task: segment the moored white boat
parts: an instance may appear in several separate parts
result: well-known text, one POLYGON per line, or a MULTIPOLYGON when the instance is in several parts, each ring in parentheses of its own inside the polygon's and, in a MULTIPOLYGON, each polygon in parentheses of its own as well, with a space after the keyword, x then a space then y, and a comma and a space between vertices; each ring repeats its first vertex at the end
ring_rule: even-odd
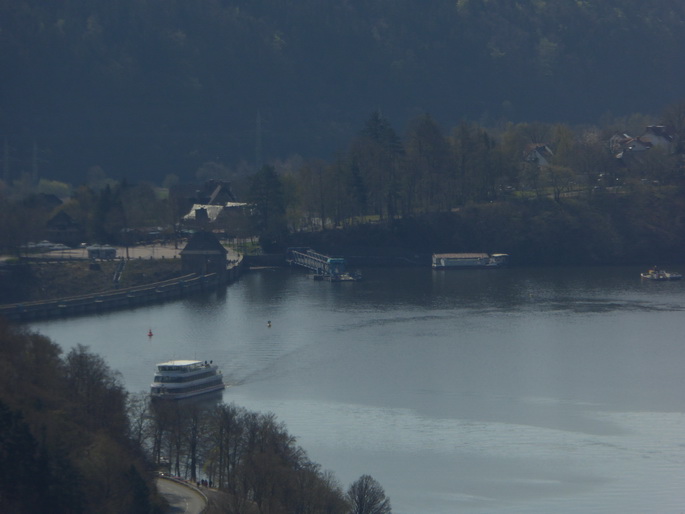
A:
POLYGON ((651 269, 646 272, 641 273, 641 278, 649 280, 658 281, 667 281, 678 280, 682 279, 682 275, 680 273, 661 270, 655 267, 656 268, 651 269))
POLYGON ((177 400, 194 397, 223 390, 225 386, 221 372, 212 362, 192 360, 173 360, 157 364, 154 380, 151 386, 150 393, 151 399, 177 400))
POLYGON ((506 265, 508 262, 509 254, 466 253, 445 253, 441 254, 432 254, 432 269, 451 269, 474 268, 498 268, 506 265))

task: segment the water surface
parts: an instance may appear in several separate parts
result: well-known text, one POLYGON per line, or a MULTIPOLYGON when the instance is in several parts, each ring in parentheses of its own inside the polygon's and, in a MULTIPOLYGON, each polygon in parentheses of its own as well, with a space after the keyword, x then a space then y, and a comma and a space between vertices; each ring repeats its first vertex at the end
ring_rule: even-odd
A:
POLYGON ((513 269, 434 272, 429 269, 367 269, 362 282, 333 284, 313 281, 294 270, 250 272, 220 295, 92 317, 36 323, 32 326, 67 349, 82 343, 103 356, 132 392, 148 390, 155 363, 174 358, 212 359, 222 367, 230 385, 223 399, 259 412, 273 411, 314 460, 334 472, 345 488, 362 474, 370 474, 383 485, 397 513, 511 512, 630 513, 685 511, 685 343, 685 282, 661 283, 640 282, 638 268, 513 269))

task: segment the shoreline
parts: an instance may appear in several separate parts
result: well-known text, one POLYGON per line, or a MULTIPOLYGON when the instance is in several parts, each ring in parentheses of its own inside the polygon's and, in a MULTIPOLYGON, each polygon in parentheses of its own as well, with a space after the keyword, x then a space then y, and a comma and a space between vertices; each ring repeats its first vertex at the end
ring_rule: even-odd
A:
POLYGON ((92 314, 169 301, 195 294, 216 290, 237 280, 245 266, 240 255, 229 249, 229 259, 225 273, 201 275, 181 273, 180 248, 148 245, 128 249, 128 260, 120 254, 125 248, 117 247, 117 258, 108 260, 94 260, 84 257, 85 249, 64 250, 42 253, 16 264, 14 281, 27 287, 32 293, 22 295, 25 299, 11 299, 0 304, 0 316, 14 322, 25 322, 39 319, 62 318, 92 314), (120 284, 114 270, 120 263, 129 263, 136 271, 127 272, 123 265, 125 279, 120 284))

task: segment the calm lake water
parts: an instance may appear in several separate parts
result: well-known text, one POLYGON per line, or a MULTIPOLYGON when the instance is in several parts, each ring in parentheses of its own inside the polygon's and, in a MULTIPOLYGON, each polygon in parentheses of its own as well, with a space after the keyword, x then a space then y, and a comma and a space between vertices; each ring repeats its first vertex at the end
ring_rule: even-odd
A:
POLYGON ((223 400, 257 411, 275 413, 314 461, 333 471, 345 488, 362 474, 371 474, 385 489, 396 513, 685 513, 685 282, 644 283, 637 268, 512 269, 435 272, 429 269, 366 269, 361 283, 314 282, 298 270, 252 271, 220 295, 92 317, 36 323, 31 326, 67 349, 81 343, 104 357, 132 392, 147 391, 156 362, 177 358, 211 359, 220 365, 230 383, 223 400))

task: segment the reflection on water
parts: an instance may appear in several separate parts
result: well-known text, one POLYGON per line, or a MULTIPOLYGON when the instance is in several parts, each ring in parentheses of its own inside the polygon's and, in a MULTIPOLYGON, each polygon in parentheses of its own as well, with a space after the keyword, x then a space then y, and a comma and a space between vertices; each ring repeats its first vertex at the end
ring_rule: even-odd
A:
POLYGON ((194 358, 219 362, 229 385, 223 399, 254 410, 275 412, 315 461, 334 471, 345 487, 365 472, 382 482, 397 513, 513 512, 680 512, 683 508, 681 491, 685 473, 684 330, 685 283, 647 283, 639 281, 639 269, 511 269, 433 272, 429 269, 367 269, 362 282, 340 283, 315 282, 290 269, 248 274, 221 295, 87 318, 39 323, 34 327, 57 341, 66 350, 78 344, 88 345, 121 372, 130 391, 147 391, 156 363, 174 358, 194 358))

